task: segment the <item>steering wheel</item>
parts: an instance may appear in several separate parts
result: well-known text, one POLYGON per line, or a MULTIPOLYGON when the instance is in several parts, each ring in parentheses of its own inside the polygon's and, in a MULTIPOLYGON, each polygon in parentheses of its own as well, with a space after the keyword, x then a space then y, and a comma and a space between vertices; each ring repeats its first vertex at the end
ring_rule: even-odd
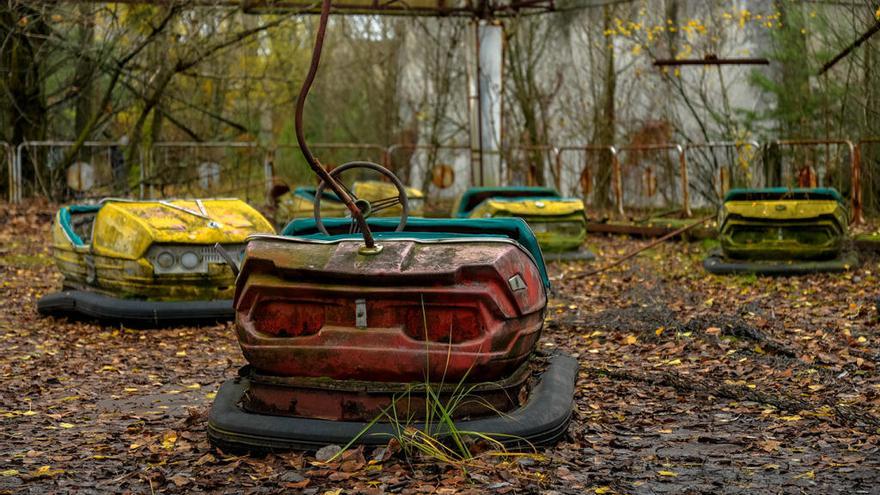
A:
MULTIPOLYGON (((334 168, 329 174, 349 195, 365 219, 369 218, 372 214, 395 206, 400 205, 402 210, 399 223, 395 229, 396 232, 404 231, 409 213, 409 206, 405 188, 401 181, 388 169, 375 163, 363 161, 353 161, 334 168), (340 173, 357 168, 369 169, 384 175, 397 188, 398 195, 371 201, 361 198, 357 198, 339 179, 340 173)), ((316 190, 316 198, 314 204, 314 216, 317 229, 324 235, 329 235, 321 217, 320 208, 323 192, 327 184, 322 180, 316 190)), ((359 224, 352 218, 348 233, 357 233, 359 224)))

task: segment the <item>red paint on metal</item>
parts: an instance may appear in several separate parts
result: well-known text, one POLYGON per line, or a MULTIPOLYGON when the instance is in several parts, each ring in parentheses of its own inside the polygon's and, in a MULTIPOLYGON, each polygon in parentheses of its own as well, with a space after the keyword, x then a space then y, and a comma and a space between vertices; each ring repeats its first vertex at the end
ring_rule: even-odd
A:
POLYGON ((383 242, 384 250, 377 256, 357 256, 358 240, 327 244, 268 239, 251 240, 236 295, 236 328, 245 358, 260 372, 276 376, 321 377, 389 382, 419 382, 431 377, 445 376, 447 381, 483 381, 501 379, 522 364, 533 350, 540 335, 547 296, 537 267, 518 245, 506 242, 428 243, 400 240, 383 242), (309 321, 323 321, 323 326, 313 335, 284 336, 261 331, 260 322, 266 321, 259 308, 267 304, 305 308, 317 314, 309 316, 309 321), (357 328, 355 316, 359 299, 365 300, 367 328, 357 328), (513 291, 508 281, 519 274, 526 288, 513 291))
MULTIPOLYGON (((391 415, 412 420, 424 419, 427 410, 424 383, 404 384, 350 380, 341 381, 324 379, 267 377, 258 373, 250 373, 248 394, 243 398, 242 406, 252 413, 348 421, 369 421, 378 417, 380 422, 388 422, 391 415), (390 413, 392 402, 395 410, 390 413), (388 415, 382 415, 383 411, 388 411, 388 415)), ((488 416, 511 410, 519 405, 519 397, 529 375, 528 364, 524 364, 509 377, 498 382, 462 386, 454 382, 435 382, 430 385, 441 404, 448 408, 449 413, 453 418, 488 416)))

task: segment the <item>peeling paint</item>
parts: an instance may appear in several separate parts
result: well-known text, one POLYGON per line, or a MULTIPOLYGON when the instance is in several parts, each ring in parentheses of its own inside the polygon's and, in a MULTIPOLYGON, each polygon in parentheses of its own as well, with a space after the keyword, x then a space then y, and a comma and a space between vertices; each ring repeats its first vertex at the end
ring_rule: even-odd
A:
POLYGON ((210 263, 206 273, 155 275, 152 264, 144 257, 151 244, 211 246, 217 243, 225 244, 243 244, 248 235, 255 233, 273 233, 273 228, 261 214, 240 200, 201 200, 201 206, 209 218, 201 216, 199 205, 194 201, 177 200, 164 203, 156 201, 109 201, 95 214, 91 237, 86 236, 89 244, 75 247, 60 225, 60 216, 56 216, 52 231, 53 257, 64 278, 64 286, 77 289, 92 290, 117 297, 157 300, 206 300, 231 298, 234 291, 234 278, 229 267, 221 263, 210 263), (93 263, 95 280, 89 280, 88 260, 93 263), (168 206, 168 204, 194 211, 197 215, 168 206))

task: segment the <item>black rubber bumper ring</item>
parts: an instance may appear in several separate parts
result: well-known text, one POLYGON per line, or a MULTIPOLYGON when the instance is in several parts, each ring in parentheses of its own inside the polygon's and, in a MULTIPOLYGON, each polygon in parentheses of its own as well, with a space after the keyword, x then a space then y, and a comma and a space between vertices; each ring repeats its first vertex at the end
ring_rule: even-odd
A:
MULTIPOLYGON (((295 450, 315 450, 329 444, 345 445, 358 436, 357 444, 384 445, 395 435, 394 424, 376 422, 369 427, 367 422, 335 421, 266 415, 245 412, 237 405, 248 388, 248 379, 236 378, 225 382, 218 391, 210 415, 207 431, 210 442, 225 452, 246 453, 262 453, 295 450)), ((568 355, 553 356, 546 371, 541 375, 526 404, 504 415, 468 420, 456 421, 456 428, 463 432, 472 431, 488 435, 511 448, 524 448, 554 444, 566 433, 571 415, 578 362, 568 355)), ((425 430, 425 424, 410 425, 425 430)))
POLYGON ((127 299, 122 299, 87 291, 71 290, 49 294, 37 300, 37 311, 44 316, 77 316, 99 320, 106 323, 121 324, 134 327, 160 327, 178 325, 190 325, 228 321, 234 319, 234 311, 231 300, 189 301, 151 301, 127 299))
POLYGON ((758 275, 777 276, 794 276, 828 272, 842 272, 857 268, 859 263, 858 256, 853 252, 847 252, 834 259, 813 261, 809 260, 799 261, 762 261, 734 260, 726 258, 719 252, 715 251, 709 254, 703 261, 704 268, 709 272, 715 274, 744 274, 753 273, 758 275))

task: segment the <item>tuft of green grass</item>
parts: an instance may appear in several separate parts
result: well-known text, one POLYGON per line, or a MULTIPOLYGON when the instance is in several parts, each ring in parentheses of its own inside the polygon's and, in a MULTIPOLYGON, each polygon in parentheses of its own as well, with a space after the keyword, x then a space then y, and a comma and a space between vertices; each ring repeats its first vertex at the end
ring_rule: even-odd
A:
MULTIPOLYGON (((454 420, 455 411, 466 403, 479 402, 495 414, 504 415, 473 391, 481 384, 467 384, 468 370, 457 383, 445 401, 441 395, 444 386, 452 348, 450 340, 447 347, 446 364, 439 382, 431 382, 429 356, 426 352, 425 378, 423 382, 410 384, 404 391, 392 397, 391 403, 376 415, 330 462, 350 448, 378 422, 390 423, 394 432, 388 440, 396 440, 405 456, 410 459, 419 456, 467 470, 474 458, 469 446, 476 441, 483 441, 491 447, 489 454, 496 456, 514 455, 499 438, 516 441, 521 445, 528 445, 534 456, 538 452, 533 445, 524 438, 511 435, 490 435, 480 432, 459 429, 454 420), (410 404, 416 395, 425 402, 424 420, 417 420, 409 407, 407 415, 398 410, 398 404, 410 404), (417 427, 422 422, 425 428, 417 427)), ((428 344, 427 333, 428 326, 423 296, 421 302, 426 348, 428 344)))

